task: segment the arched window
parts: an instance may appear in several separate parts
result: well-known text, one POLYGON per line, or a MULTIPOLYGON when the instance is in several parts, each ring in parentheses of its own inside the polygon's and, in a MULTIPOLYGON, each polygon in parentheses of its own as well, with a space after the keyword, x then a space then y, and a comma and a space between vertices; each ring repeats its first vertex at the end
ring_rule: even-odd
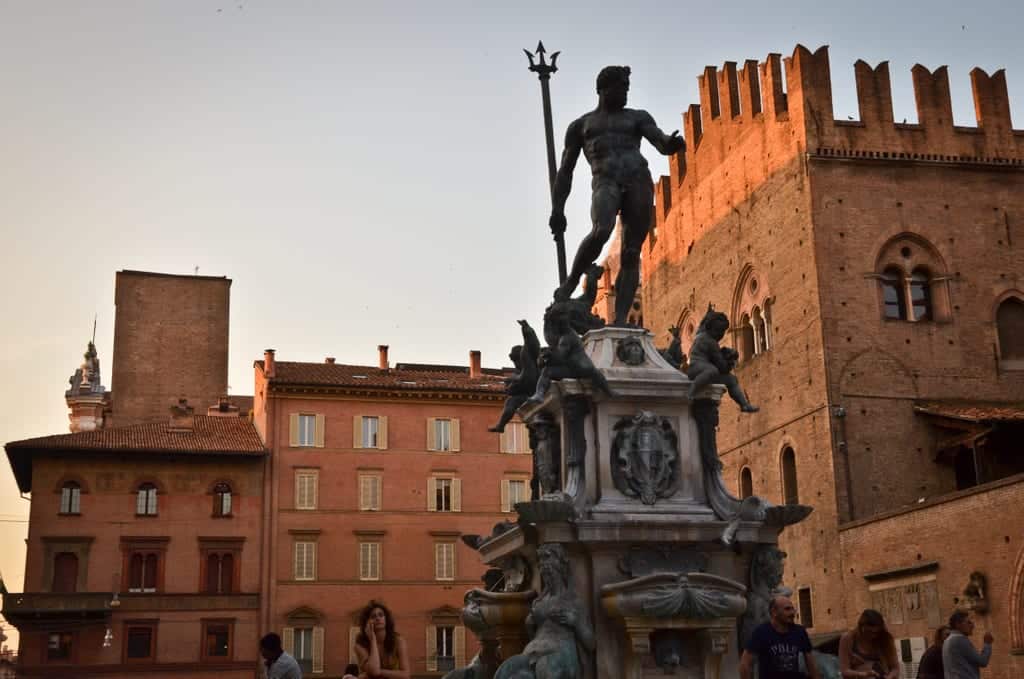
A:
POLYGON ((783 451, 781 460, 782 466, 782 479, 784 504, 799 504, 799 497, 797 483, 797 471, 796 466, 795 453, 792 447, 786 446, 783 451))
POLYGON ((740 361, 745 361, 768 351, 773 345, 769 314, 769 306, 773 300, 766 279, 761 277, 751 265, 746 265, 741 272, 734 291, 730 317, 734 324, 731 330, 733 334, 733 346, 740 352, 740 361))
POLYGON ((131 555, 129 575, 129 592, 155 592, 158 572, 158 555, 154 553, 147 554, 136 552, 131 555))
POLYGON ((765 321, 760 308, 754 307, 752 315, 752 321, 755 343, 755 354, 760 354, 768 350, 767 335, 765 321))
POLYGON ((906 318, 906 304, 902 271, 894 267, 889 267, 882 275, 880 279, 884 306, 884 315, 886 319, 899 320, 906 318))
POLYGON ((225 594, 233 592, 234 572, 234 556, 230 553, 222 553, 210 552, 207 557, 206 574, 206 592, 213 594, 225 594))
POLYGON ((751 359, 755 354, 755 342, 754 331, 749 314, 744 313, 740 319, 740 360, 745 361, 751 359))
POLYGON ((81 487, 77 482, 69 481, 64 484, 61 489, 60 514, 80 514, 80 507, 81 487))
POLYGON ((740 494, 742 499, 753 496, 753 488, 752 473, 749 467, 745 467, 741 470, 740 483, 740 494))
POLYGON ((69 552, 60 552, 55 555, 54 562, 53 579, 51 588, 51 592, 68 593, 76 592, 78 576, 78 558, 76 554, 69 552))
POLYGON ((1000 304, 996 312, 996 320, 1000 359, 1004 361, 1024 361, 1024 301, 1016 297, 1009 297, 1000 304))
POLYGON ((933 316, 930 287, 930 276, 927 270, 918 267, 912 272, 909 283, 910 296, 912 308, 912 320, 916 321, 931 320, 933 316))
POLYGON ((137 494, 137 499, 136 514, 142 516, 153 516, 157 515, 157 487, 152 483, 143 483, 138 487, 137 494))
POLYGON ((228 517, 232 515, 232 491, 230 485, 224 482, 220 482, 214 486, 213 495, 214 500, 213 511, 213 515, 217 517, 228 517))
POLYGON ((876 260, 875 271, 879 286, 880 301, 885 319, 918 322, 951 320, 951 307, 947 281, 948 277, 946 266, 938 250, 924 238, 916 234, 905 233, 890 239, 881 249, 876 260))

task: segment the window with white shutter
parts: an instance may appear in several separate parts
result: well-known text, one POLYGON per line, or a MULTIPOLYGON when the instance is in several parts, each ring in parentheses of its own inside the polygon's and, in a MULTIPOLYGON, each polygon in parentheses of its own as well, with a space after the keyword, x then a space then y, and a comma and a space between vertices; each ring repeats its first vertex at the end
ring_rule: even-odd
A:
POLYGON ((359 551, 360 563, 359 568, 360 580, 380 580, 380 565, 381 545, 377 542, 361 542, 359 545, 359 551))
POLYGON ((438 451, 448 451, 452 450, 451 431, 451 420, 447 419, 434 419, 434 445, 432 449, 438 451))
POLYGON ((928 646, 927 638, 922 637, 897 639, 896 643, 900 659, 900 679, 916 679, 917 677, 920 660, 928 646))
POLYGON ((157 487, 151 483, 144 483, 138 487, 137 494, 137 500, 136 515, 157 516, 157 487))
POLYGON ((295 470, 295 508, 302 510, 313 510, 317 509, 318 497, 318 470, 313 469, 295 470))
POLYGON ((381 500, 382 478, 380 475, 370 474, 359 474, 359 507, 361 511, 381 511, 381 500))
POLYGON ((501 512, 513 512, 516 503, 529 501, 529 483, 524 479, 503 479, 501 482, 500 492, 501 512))
POLYGON ((80 514, 80 508, 81 486, 75 482, 68 482, 63 485, 61 490, 60 513, 65 514, 80 514))
POLYGON ((366 448, 379 448, 378 438, 379 430, 379 418, 372 416, 363 416, 361 419, 361 447, 366 448))
POLYGON ((525 423, 519 422, 511 422, 506 425, 505 430, 501 436, 501 452, 505 453, 518 454, 530 452, 528 440, 528 431, 525 423))
POLYGON ((312 581, 316 579, 316 551, 317 543, 314 541, 296 541, 294 544, 294 569, 293 573, 295 581, 312 581))
POLYGON ((455 547, 454 543, 448 542, 439 542, 435 544, 435 580, 454 580, 455 576, 455 547))
POLYGON ((436 662, 436 671, 447 672, 455 669, 455 626, 436 626, 435 647, 434 651, 436 662))

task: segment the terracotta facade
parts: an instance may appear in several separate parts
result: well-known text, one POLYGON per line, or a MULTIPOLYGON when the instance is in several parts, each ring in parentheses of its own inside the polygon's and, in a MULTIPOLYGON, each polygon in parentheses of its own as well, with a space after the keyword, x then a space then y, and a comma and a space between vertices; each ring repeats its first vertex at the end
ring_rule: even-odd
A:
POLYGON ((497 421, 503 402, 502 372, 452 366, 398 365, 359 366, 280 362, 271 351, 255 367, 254 422, 272 449, 272 465, 264 483, 269 502, 264 587, 263 627, 280 631, 294 652, 316 676, 340 677, 346 664, 354 661, 351 642, 358 626, 358 612, 371 598, 384 602, 395 614, 397 631, 405 638, 414 676, 437 676, 468 661, 476 651, 475 639, 464 631, 459 616, 466 590, 480 585, 484 569, 477 554, 458 539, 461 534, 489 534, 496 523, 514 518, 508 509, 518 493, 528 493, 532 462, 523 438, 513 441, 511 431, 526 435, 522 423, 513 423, 506 438, 486 430, 497 421), (315 431, 296 431, 298 417, 308 418, 315 431), (363 418, 372 419, 375 437, 364 431, 363 418), (439 426, 446 441, 437 440, 439 426), (517 486, 510 497, 509 482, 517 486))
POLYGON ((19 676, 68 676, 73 666, 75 675, 138 676, 139 671, 171 672, 170 676, 254 676, 258 635, 261 490, 265 451, 251 423, 237 417, 227 419, 198 417, 196 430, 172 429, 181 444, 174 451, 149 447, 153 429, 172 425, 148 425, 57 436, 10 443, 6 448, 22 492, 32 492, 24 593, 6 595, 3 615, 20 629, 19 676), (236 450, 198 451, 189 442, 197 438, 236 441, 236 450), (217 419, 217 434, 209 434, 205 423, 217 419))
POLYGON ((887 65, 855 64, 862 120, 833 121, 828 53, 797 47, 792 56, 708 68, 699 79, 702 100, 684 115, 688 150, 670 159, 671 175, 656 182, 656 229, 644 251, 643 315, 665 345, 669 326, 681 326, 685 352, 709 303, 729 314, 734 326, 726 341, 744 356, 734 372, 761 413, 745 416, 732 404, 723 405, 719 444, 728 480, 776 503, 794 499, 816 507, 810 518, 785 532, 786 583, 805 599, 804 621, 820 639, 852 626, 863 607, 881 606, 911 665, 922 641, 954 608, 972 602, 964 593, 973 572, 984 574, 986 602, 973 602, 980 629, 993 631, 998 641, 988 677, 1007 679, 1024 674, 1023 521, 1011 508, 1024 497, 1024 469, 1008 441, 1019 440, 1024 384, 1015 340, 1024 293, 1024 256, 1017 231, 1024 214, 1024 132, 1011 130, 1004 73, 971 72, 978 128, 953 126, 946 70, 913 69, 918 123, 894 122, 887 65))

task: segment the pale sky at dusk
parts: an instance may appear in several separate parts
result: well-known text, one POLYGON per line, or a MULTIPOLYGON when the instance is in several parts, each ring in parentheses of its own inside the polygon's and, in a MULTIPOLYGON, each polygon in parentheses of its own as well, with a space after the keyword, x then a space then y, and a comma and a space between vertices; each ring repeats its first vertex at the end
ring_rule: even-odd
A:
MULTIPOLYGON (((604 64, 629 64, 633 70, 630 106, 648 109, 666 132, 681 128, 681 111, 698 100, 696 77, 705 66, 829 44, 836 118, 858 117, 853 62, 890 61, 896 120, 916 121, 910 75, 912 64, 949 65, 956 125, 975 125, 968 73, 976 65, 990 72, 1006 67, 1015 126, 1024 128, 1024 54, 1020 34, 1024 10, 1014 2, 617 2, 317 2, 273 2, 269 0, 0 2, 0 281, 7 340, 0 361, 0 442, 68 431, 63 393, 98 317, 97 341, 105 386, 110 385, 114 273, 122 269, 229 276, 232 285, 230 379, 232 394, 252 394, 252 360, 273 346, 281 359, 375 364, 377 344, 390 344, 392 360, 466 364, 469 349, 481 349, 485 366, 504 365, 521 317, 538 324, 557 280, 554 250, 547 224, 549 204, 539 87, 522 51, 543 39, 549 51, 562 51, 552 85, 556 139, 569 122, 595 105, 594 78, 604 64)), ((10 590, 21 590, 27 510, 4 458, 0 463, 0 570, 10 590)), ((581 159, 567 211, 569 257, 588 228, 589 170, 581 159)), ((668 171, 667 160, 644 144, 655 177, 668 171)))

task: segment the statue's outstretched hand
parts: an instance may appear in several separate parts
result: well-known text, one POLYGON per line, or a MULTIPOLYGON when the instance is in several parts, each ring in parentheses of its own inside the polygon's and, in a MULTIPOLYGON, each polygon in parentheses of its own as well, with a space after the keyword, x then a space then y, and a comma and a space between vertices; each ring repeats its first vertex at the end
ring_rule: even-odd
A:
POLYGON ((558 212, 553 212, 549 220, 549 225, 553 233, 562 233, 566 230, 567 222, 564 213, 558 212))
POLYGON ((685 148, 685 142, 677 129, 668 138, 665 145, 666 149, 666 155, 669 154, 674 153, 685 148))

